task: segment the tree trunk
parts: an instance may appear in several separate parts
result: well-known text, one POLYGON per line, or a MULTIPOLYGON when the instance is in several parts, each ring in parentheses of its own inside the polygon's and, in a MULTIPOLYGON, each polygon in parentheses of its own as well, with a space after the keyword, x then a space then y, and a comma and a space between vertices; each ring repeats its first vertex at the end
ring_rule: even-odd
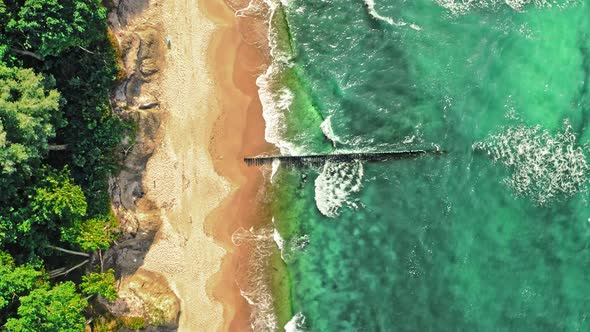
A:
POLYGON ((47 272, 50 278, 55 278, 63 275, 67 275, 70 272, 76 269, 81 267, 90 261, 88 259, 67 270, 64 269, 66 268, 61 268, 47 272))
POLYGON ((19 54, 23 55, 30 56, 40 61, 44 61, 44 57, 35 53, 29 51, 17 49, 15 48, 11 48, 11 50, 19 54))
POLYGON ((95 53, 79 45, 77 45, 77 47, 86 52, 90 54, 94 54, 95 53))
POLYGON ((48 149, 50 150, 48 151, 63 151, 67 150, 68 146, 68 144, 56 144, 54 145, 49 145, 48 149))
POLYGON ((76 255, 85 257, 89 257, 91 256, 87 253, 76 251, 65 249, 63 248, 50 245, 47 247, 49 248, 67 253, 74 255, 76 255))
POLYGON ((100 249, 98 249, 98 253, 100 261, 100 269, 102 274, 104 272, 103 269, 104 262, 103 264, 102 250, 100 249))

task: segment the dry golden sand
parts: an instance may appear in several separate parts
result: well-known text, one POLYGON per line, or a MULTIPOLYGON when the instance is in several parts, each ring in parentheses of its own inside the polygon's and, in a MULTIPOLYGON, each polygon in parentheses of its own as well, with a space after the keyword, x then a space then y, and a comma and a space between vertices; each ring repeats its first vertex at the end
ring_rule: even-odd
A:
POLYGON ((165 57, 165 66, 162 72, 160 104, 167 111, 163 125, 161 142, 148 162, 143 182, 147 197, 161 209, 162 225, 146 257, 142 268, 159 273, 165 277, 181 302, 181 312, 179 322, 179 331, 215 331, 222 327, 223 320, 223 309, 221 304, 212 300, 207 291, 207 281, 219 270, 225 251, 212 238, 206 235, 203 227, 205 218, 231 191, 231 185, 214 171, 208 150, 213 124, 220 112, 215 98, 214 85, 207 67, 207 50, 215 25, 200 11, 197 1, 179 0, 168 0, 160 2, 163 33, 170 37, 171 42, 165 57))

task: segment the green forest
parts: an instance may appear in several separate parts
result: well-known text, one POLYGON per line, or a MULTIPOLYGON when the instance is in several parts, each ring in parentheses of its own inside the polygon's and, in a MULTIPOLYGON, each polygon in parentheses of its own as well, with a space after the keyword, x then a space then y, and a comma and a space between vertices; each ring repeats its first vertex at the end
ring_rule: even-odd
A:
POLYGON ((94 263, 91 257, 110 246, 117 236, 117 222, 111 210, 108 191, 108 176, 118 169, 117 149, 123 137, 133 134, 133 126, 113 115, 109 97, 119 74, 116 51, 106 25, 107 3, 95 0, 0 0, 0 326, 2 331, 83 331, 93 315, 92 303, 99 296, 110 302, 117 297, 113 270, 103 270, 102 263, 94 263))

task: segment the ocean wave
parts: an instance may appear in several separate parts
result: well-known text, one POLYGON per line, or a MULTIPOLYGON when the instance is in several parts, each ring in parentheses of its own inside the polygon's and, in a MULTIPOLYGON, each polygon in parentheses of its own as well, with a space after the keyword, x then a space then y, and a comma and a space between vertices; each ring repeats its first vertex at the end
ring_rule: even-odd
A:
POLYGON ((257 78, 256 83, 258 87, 259 96, 263 110, 263 116, 265 123, 265 140, 278 147, 282 154, 294 154, 298 150, 296 146, 284 139, 286 132, 286 121, 285 113, 288 112, 294 97, 293 93, 288 89, 281 85, 280 78, 283 68, 291 66, 292 55, 289 49, 285 49, 284 43, 281 48, 278 28, 273 26, 274 18, 281 6, 286 7, 290 4, 285 0, 251 0, 246 8, 236 11, 236 16, 241 17, 248 17, 265 22, 267 29, 267 38, 269 50, 271 58, 271 63, 261 75, 257 78))
POLYGON ((543 205, 563 196, 568 197, 586 189, 587 177, 590 168, 588 164, 582 147, 576 146, 576 137, 571 131, 571 125, 565 122, 563 132, 552 135, 546 130, 542 130, 540 126, 528 127, 522 125, 508 128, 497 134, 488 136, 484 141, 478 142, 473 145, 474 149, 486 152, 492 159, 512 168, 513 172, 511 178, 505 181, 518 193, 529 196, 539 204, 543 205))
POLYGON ((343 163, 326 161, 322 171, 315 181, 315 197, 316 205, 320 212, 328 217, 335 217, 339 215, 341 207, 345 205, 356 207, 354 203, 350 201, 350 196, 354 193, 359 192, 362 186, 363 170, 363 166, 360 161, 356 161, 348 163, 343 163))
POLYGON ((245 283, 239 284, 240 288, 240 293, 251 306, 251 326, 254 331, 275 331, 279 330, 278 320, 275 311, 275 305, 271 287, 272 283, 271 278, 271 274, 270 258, 276 247, 274 239, 274 230, 271 226, 262 228, 246 230, 242 228, 238 229, 232 236, 232 242, 237 246, 248 246, 252 250, 245 265, 247 269, 245 272, 246 279, 245 283))
POLYGON ((274 183, 274 178, 277 173, 281 163, 279 159, 273 159, 271 166, 272 167, 271 171, 270 180, 271 184, 274 183))
POLYGON ((296 314, 287 322, 287 323, 284 327, 285 332, 303 332, 307 331, 306 324, 306 319, 304 315, 300 312, 296 314))
POLYGON ((408 24, 400 20, 399 22, 398 22, 393 19, 392 18, 383 16, 378 13, 375 8, 375 1, 373 0, 364 0, 364 2, 367 7, 369 14, 374 18, 378 20, 383 21, 389 24, 389 25, 398 26, 404 26, 408 24))
POLYGON ((256 83, 259 89, 259 96, 263 110, 262 114, 265 122, 265 140, 270 143, 278 147, 282 154, 294 154, 297 149, 295 145, 283 139, 286 133, 286 118, 285 114, 288 110, 293 100, 293 93, 286 88, 276 89, 278 84, 276 76, 275 65, 271 64, 265 73, 257 78, 256 83))
MULTIPOLYGON (((248 230, 241 228, 232 233, 232 243, 240 248, 244 246, 251 251, 247 259, 240 268, 247 267, 245 271, 240 270, 239 274, 245 276, 244 280, 238 281, 241 296, 247 301, 251 308, 251 326, 253 331, 279 331, 279 326, 275 308, 275 300, 272 294, 272 274, 271 257, 276 250, 280 250, 283 261, 287 262, 297 252, 301 251, 309 242, 309 237, 305 235, 285 241, 280 234, 274 227, 270 225, 256 229, 252 228, 248 230)), ((300 326, 305 320, 293 324, 300 326)))
POLYGON ((377 20, 382 21, 392 26, 402 27, 407 26, 414 30, 419 31, 423 29, 415 24, 409 24, 403 21, 399 20, 395 20, 391 17, 383 16, 378 13, 375 8, 375 0, 363 0, 367 8, 368 12, 373 18, 377 20))
POLYGON ((507 5, 515 11, 523 11, 527 5, 533 5, 536 7, 545 7, 549 8, 551 7, 564 8, 578 2, 575 0, 565 0, 561 1, 553 0, 435 0, 437 4, 448 10, 452 13, 458 15, 466 14, 466 13, 475 8, 497 8, 502 5, 507 5))
POLYGON ((283 155, 293 155, 301 152, 301 148, 285 139, 286 135, 286 114, 289 110, 294 98, 294 93, 281 84, 280 77, 283 69, 292 66, 292 54, 279 44, 279 33, 277 28, 273 26, 273 18, 280 6, 285 7, 289 5, 287 1, 265 0, 263 2, 267 9, 268 13, 266 19, 268 25, 267 29, 269 46, 271 57, 271 63, 264 73, 257 78, 256 83, 259 89, 259 96, 263 110, 263 116, 265 123, 265 140, 276 146, 283 155))
MULTIPOLYGON (((297 237, 295 237, 287 241, 281 236, 277 229, 273 229, 273 239, 280 251, 282 260, 286 263, 290 262, 293 257, 294 257, 295 253, 300 252, 308 245, 310 240, 308 235, 304 235, 297 237)), ((272 224, 275 225, 275 220, 273 216, 272 220, 272 224)))
POLYGON ((330 116, 326 117, 322 123, 321 123, 320 127, 323 133, 328 140, 330 140, 334 148, 336 147, 336 143, 340 141, 339 137, 335 135, 331 124, 331 120, 332 116, 330 115, 330 116))

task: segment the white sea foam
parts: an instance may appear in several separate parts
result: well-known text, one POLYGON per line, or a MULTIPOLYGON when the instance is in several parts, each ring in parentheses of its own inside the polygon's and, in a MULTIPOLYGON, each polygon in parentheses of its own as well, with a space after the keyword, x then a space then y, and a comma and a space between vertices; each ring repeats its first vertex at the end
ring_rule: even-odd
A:
POLYGON ((332 116, 331 115, 327 117, 326 117, 322 123, 321 123, 320 127, 323 133, 331 142, 334 148, 335 146, 336 148, 336 142, 340 142, 340 139, 334 134, 333 129, 331 124, 331 120, 332 116))
POLYGON ((348 163, 343 163, 326 161, 322 171, 315 181, 315 197, 316 205, 322 214, 329 217, 335 217, 339 215, 341 207, 346 204, 354 206, 349 197, 354 193, 359 192, 362 186, 363 168, 361 161, 356 161, 348 163))
POLYGON ((280 86, 280 74, 282 69, 291 65, 291 55, 289 50, 282 49, 279 45, 278 31, 272 24, 274 14, 275 16, 280 5, 286 7, 290 4, 285 0, 251 0, 247 7, 236 12, 236 16, 249 17, 257 19, 265 20, 267 24, 267 36, 272 62, 263 74, 257 78, 256 83, 259 89, 259 97, 261 101, 263 110, 263 117, 265 121, 265 139, 279 148, 282 154, 292 154, 297 152, 296 146, 284 140, 286 128, 285 113, 288 112, 294 97, 293 93, 289 89, 280 86))
POLYGON ((512 178, 505 180, 517 193, 529 196, 541 205, 545 204, 559 197, 570 196, 578 192, 586 190, 587 175, 590 168, 587 162, 583 149, 576 145, 576 137, 571 131, 571 125, 565 122, 563 132, 553 135, 539 126, 534 127, 518 126, 508 128, 498 134, 488 136, 484 141, 475 143, 472 148, 484 151, 493 159, 513 169, 512 178))
MULTIPOLYGON (((286 119, 285 115, 289 110, 294 97, 293 93, 288 89, 280 85, 280 74, 283 69, 291 65, 291 55, 288 50, 281 49, 277 30, 272 26, 273 18, 280 5, 289 6, 287 0, 252 0, 247 9, 236 14, 267 20, 268 30, 268 40, 272 62, 263 74, 258 77, 256 81, 263 110, 263 116, 265 123, 265 139, 279 148, 282 154, 295 154, 300 151, 295 145, 285 140, 286 132, 286 119)), ((271 290, 270 257, 273 251, 278 247, 282 257, 289 246, 276 230, 271 227, 246 230, 240 229, 233 234, 232 240, 236 246, 249 245, 251 254, 246 264, 249 268, 246 272, 246 280, 244 285, 240 284, 242 296, 247 300, 251 307, 251 326, 253 331, 276 331, 280 329, 275 312, 274 303, 271 290)), ((279 161, 272 163, 271 182, 279 167, 279 161)))
POLYGON ((275 228, 273 231, 273 239, 280 251, 283 252, 285 248, 285 241, 280 234, 275 228))
POLYGON ((276 245, 274 237, 274 230, 271 226, 266 228, 246 230, 242 228, 238 229, 232 236, 232 242, 237 246, 249 246, 252 250, 247 262, 244 263, 249 269, 245 271, 247 280, 245 284, 240 284, 240 293, 250 305, 252 309, 251 316, 251 326, 253 331, 278 331, 279 327, 274 308, 274 301, 271 290, 270 259, 273 250, 276 250, 276 245))
POLYGON ((265 139, 279 148, 280 152, 285 155, 292 154, 296 154, 302 152, 296 145, 286 140, 286 119, 285 115, 289 110, 294 98, 294 93, 285 87, 281 87, 280 76, 282 69, 292 65, 292 57, 289 50, 280 49, 278 31, 272 25, 272 18, 276 13, 279 3, 286 7, 289 5, 287 1, 283 0, 279 2, 275 0, 263 0, 268 9, 269 15, 267 19, 268 25, 268 39, 272 62, 264 73, 257 78, 256 83, 259 88, 259 96, 262 104, 263 112, 263 117, 265 121, 265 139))
POLYGON ((401 142, 404 144, 409 144, 413 143, 416 138, 416 135, 410 135, 412 136, 408 136, 404 137, 403 141, 401 142))
MULTIPOLYGON (((251 326, 253 331, 279 331, 278 320, 275 311, 275 301, 272 295, 271 264, 270 257, 277 248, 281 250, 281 255, 286 262, 294 251, 298 251, 304 248, 309 242, 309 237, 305 235, 289 241, 285 241, 277 230, 272 226, 268 226, 256 229, 252 228, 248 230, 241 228, 235 231, 232 235, 232 242, 237 246, 244 246, 250 249, 250 254, 247 259, 240 267, 247 267, 247 271, 240 271, 240 274, 246 276, 245 282, 239 282, 240 293, 252 308, 251 317, 251 326)), ((296 320, 295 326, 300 326, 304 321, 296 320)))
POLYGON ((461 15, 466 13, 475 8, 496 8, 502 5, 507 5, 516 11, 523 11, 527 5, 533 5, 536 7, 551 7, 564 8, 577 2, 577 0, 499 0, 435 0, 438 4, 456 15, 461 15))
POLYGON ((375 0, 364 0, 365 3, 368 9, 369 14, 374 18, 385 22, 391 25, 398 26, 404 26, 408 24, 400 20, 399 22, 389 17, 383 16, 378 13, 375 8, 375 0))
POLYGON ((285 242, 283 243, 283 247, 281 250, 281 257, 284 262, 287 263, 291 262, 295 255, 305 249, 305 247, 309 244, 310 240, 308 234, 301 236, 293 238, 287 243, 285 242))
MULTIPOLYGON (((273 232, 273 239, 280 251, 282 260, 286 263, 290 262, 296 252, 299 252, 305 248, 309 243, 309 236, 305 235, 293 238, 288 241, 285 240, 275 228, 273 232)), ((275 225, 275 220, 273 216, 272 220, 272 224, 275 225)))
POLYGON ((285 332, 303 332, 307 331, 307 329, 305 325, 305 316, 300 312, 296 314, 287 322, 287 323, 284 327, 285 332))
POLYGON ((256 83, 259 88, 259 96, 262 104, 263 112, 263 117, 265 121, 265 140, 273 144, 278 147, 282 154, 294 154, 298 150, 295 145, 283 139, 286 134, 286 120, 285 113, 288 111, 294 96, 292 92, 286 88, 282 88, 277 91, 275 87, 277 86, 275 75, 278 73, 275 70, 275 64, 271 64, 265 73, 257 78, 256 83))
POLYGON ((273 159, 271 166, 272 167, 270 179, 271 184, 274 183, 274 177, 278 171, 280 164, 281 163, 279 159, 273 159))

